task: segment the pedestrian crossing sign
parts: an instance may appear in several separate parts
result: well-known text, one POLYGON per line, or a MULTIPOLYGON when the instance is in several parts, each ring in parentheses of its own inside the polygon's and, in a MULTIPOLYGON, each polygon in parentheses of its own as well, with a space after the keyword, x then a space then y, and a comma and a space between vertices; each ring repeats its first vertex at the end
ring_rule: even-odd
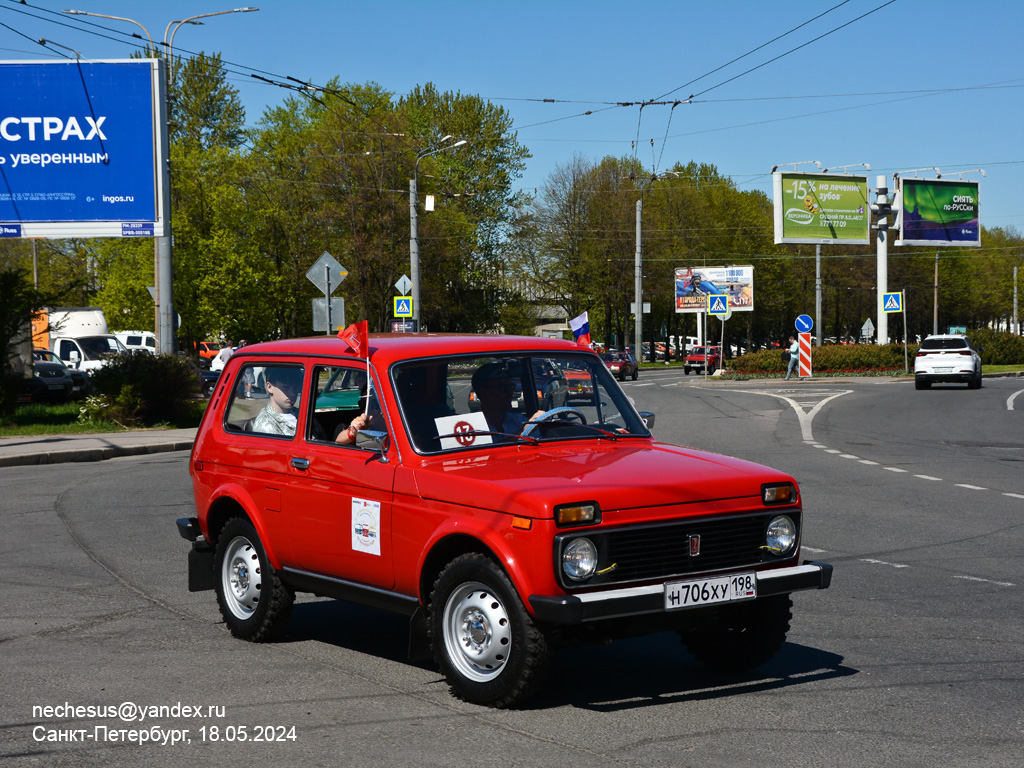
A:
POLYGON ((883 293, 883 311, 886 313, 900 313, 903 311, 902 306, 902 292, 898 292, 894 293, 883 293))
POLYGON ((708 295, 708 313, 715 316, 724 316, 729 314, 728 297, 724 295, 716 295, 708 295))
POLYGON ((412 303, 412 297, 406 296, 398 296, 394 298, 394 317, 399 318, 410 318, 413 316, 412 303))

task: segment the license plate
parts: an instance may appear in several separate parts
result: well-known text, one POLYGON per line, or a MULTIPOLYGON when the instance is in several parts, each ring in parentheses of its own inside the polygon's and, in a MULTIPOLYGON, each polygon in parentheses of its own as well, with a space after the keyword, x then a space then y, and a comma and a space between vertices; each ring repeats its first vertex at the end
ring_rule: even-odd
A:
POLYGON ((936 367, 935 370, 938 373, 948 373, 953 371, 953 367, 936 367))
POLYGON ((754 599, 757 595, 757 581, 755 573, 742 573, 725 576, 666 583, 665 588, 665 610, 674 610, 721 603, 754 599))
POLYGON ((60 390, 64 388, 64 385, 58 384, 49 384, 48 386, 49 390, 60 390))

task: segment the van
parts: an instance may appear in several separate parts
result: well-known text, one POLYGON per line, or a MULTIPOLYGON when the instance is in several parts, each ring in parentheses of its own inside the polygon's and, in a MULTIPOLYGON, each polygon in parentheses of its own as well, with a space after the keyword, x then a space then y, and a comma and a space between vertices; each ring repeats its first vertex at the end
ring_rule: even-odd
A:
POLYGON ((129 351, 143 350, 155 355, 157 346, 155 334, 148 331, 118 331, 113 334, 126 348, 129 351))

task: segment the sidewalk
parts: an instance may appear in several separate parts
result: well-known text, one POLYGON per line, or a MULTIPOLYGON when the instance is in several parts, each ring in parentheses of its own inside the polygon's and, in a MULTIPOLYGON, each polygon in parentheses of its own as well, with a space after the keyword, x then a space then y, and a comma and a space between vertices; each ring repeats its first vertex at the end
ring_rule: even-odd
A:
POLYGON ((103 460, 112 458, 191 449, 197 430, 192 428, 171 430, 149 430, 81 435, 41 435, 25 437, 0 438, 0 467, 103 460))

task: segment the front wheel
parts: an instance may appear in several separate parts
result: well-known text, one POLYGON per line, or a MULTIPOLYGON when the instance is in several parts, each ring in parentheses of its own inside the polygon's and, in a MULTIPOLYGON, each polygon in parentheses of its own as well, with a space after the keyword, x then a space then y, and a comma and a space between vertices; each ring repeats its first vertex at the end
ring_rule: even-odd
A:
POLYGON ((282 635, 288 622, 295 594, 284 586, 271 565, 255 529, 247 519, 235 518, 226 524, 218 540, 215 554, 216 592, 221 613, 231 633, 239 638, 255 642, 271 641, 282 635))
POLYGON ((438 576, 431 593, 429 611, 429 632, 434 657, 455 695, 469 702, 494 707, 509 707, 522 702, 538 689, 546 674, 550 655, 545 635, 529 615, 507 576, 493 560, 479 553, 468 553, 453 559, 438 576))
POLYGON ((638 368, 635 368, 632 373, 631 377, 632 381, 637 381, 639 373, 638 368))
POLYGON ((708 624, 679 631, 681 636, 691 654, 708 667, 719 672, 743 672, 761 665, 771 659, 781 647, 788 634, 792 603, 790 595, 779 595, 725 608, 708 624))

